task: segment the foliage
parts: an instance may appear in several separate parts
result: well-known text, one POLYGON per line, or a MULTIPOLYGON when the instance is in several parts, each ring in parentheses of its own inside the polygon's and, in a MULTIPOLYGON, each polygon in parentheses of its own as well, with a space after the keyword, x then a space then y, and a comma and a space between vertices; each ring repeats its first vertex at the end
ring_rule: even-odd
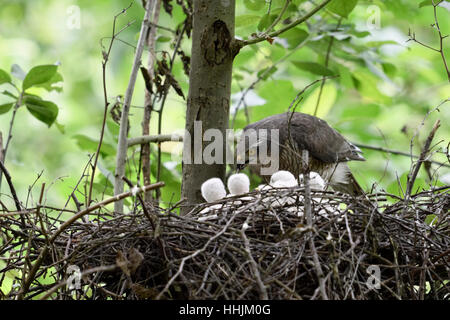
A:
MULTIPOLYGON (((387 200, 394 202, 404 195, 409 173, 415 159, 404 154, 419 154, 429 131, 436 119, 442 119, 442 126, 437 132, 430 160, 447 164, 443 166, 426 162, 415 181, 413 193, 449 183, 448 146, 450 133, 448 99, 449 85, 442 58, 449 60, 448 39, 438 37, 435 18, 439 20, 442 36, 450 33, 448 1, 392 0, 382 1, 332 0, 327 7, 304 22, 277 36, 268 36, 308 13, 320 1, 294 0, 243 0, 236 3, 236 37, 245 41, 263 37, 264 41, 243 47, 234 60, 230 125, 241 130, 246 124, 286 110, 299 92, 315 81, 320 80, 304 92, 296 110, 322 117, 353 142, 374 148, 364 148, 365 163, 349 163, 360 184, 367 190, 385 190, 393 196, 387 200), (400 152, 379 152, 383 149, 400 152), (442 39, 443 51, 438 51, 442 39)), ((20 199, 24 199, 25 207, 38 202, 39 190, 35 186, 45 182, 47 186, 43 202, 47 205, 78 211, 77 205, 86 205, 85 192, 88 185, 89 161, 97 150, 104 105, 101 67, 103 46, 109 39, 114 15, 129 5, 129 1, 78 1, 78 7, 54 0, 26 1, 5 0, 0 11, 0 30, 9 30, 0 39, 0 127, 3 143, 11 141, 5 162, 12 176, 20 199), (78 204, 70 200, 74 189, 78 204), (13 121, 12 139, 7 134, 13 121), (61 85, 64 78, 64 93, 61 85)), ((189 1, 164 1, 157 34, 156 53, 158 64, 155 83, 150 88, 143 77, 139 79, 132 104, 129 137, 140 137, 145 87, 160 93, 155 99, 155 111, 165 105, 160 124, 157 116, 152 116, 150 134, 165 133, 170 133, 184 129, 184 116, 188 86, 190 40, 189 1), (184 25, 186 33, 176 53, 172 54, 184 25)), ((113 47, 106 72, 107 99, 111 107, 126 90, 138 32, 143 9, 136 1, 118 21, 118 29, 123 28, 113 47)), ((181 166, 179 157, 173 158, 171 154, 180 149, 177 142, 152 145, 151 182, 159 178, 167 183, 162 190, 161 206, 168 208, 179 200, 181 166), (161 151, 161 168, 158 173, 158 151, 161 151)), ((118 133, 117 112, 108 114, 94 186, 94 200, 99 201, 113 193, 114 159, 118 133)), ((138 146, 129 149, 127 175, 132 182, 141 181, 139 155, 140 150, 138 146)), ((13 203, 6 184, 1 183, 1 206, 10 207, 13 203)), ((20 274, 11 270, 6 277, 6 287, 20 274)), ((135 210, 137 202, 127 201, 128 208, 135 210)), ((434 220, 430 214, 427 221, 434 220)))
MULTIPOLYGON (((408 30, 413 29, 429 45, 437 45, 435 30, 429 26, 433 19, 431 2, 387 1, 362 2, 333 0, 325 10, 310 20, 280 35, 272 44, 267 41, 243 48, 234 61, 233 96, 240 94, 256 81, 251 90, 259 99, 246 98, 238 108, 234 124, 237 129, 271 114, 285 111, 296 94, 309 83, 323 76, 333 75, 338 77, 327 81, 323 89, 315 86, 306 91, 297 111, 314 113, 318 103, 317 114, 355 142, 409 152, 411 139, 426 113, 448 97, 448 88, 439 55, 415 43, 406 43, 408 30), (380 13, 378 26, 375 15, 380 13)), ((52 203, 61 204, 60 196, 67 194, 88 159, 83 151, 93 153, 97 144, 102 105, 98 40, 109 34, 113 13, 126 6, 129 2, 81 2, 81 28, 70 27, 71 11, 59 2, 48 0, 33 2, 7 2, 2 11, 2 29, 13 30, 9 36, 0 40, 0 53, 3 58, 0 67, 0 83, 4 97, 0 102, 0 120, 4 129, 9 123, 9 115, 23 90, 23 104, 33 117, 50 127, 58 119, 56 130, 66 132, 62 135, 43 131, 31 120, 18 113, 16 122, 30 129, 14 131, 14 144, 27 146, 26 150, 9 150, 10 170, 14 172, 19 194, 25 195, 31 176, 44 169, 43 179, 56 182, 60 176, 69 176, 64 183, 56 183, 56 193, 47 196, 52 203), (62 65, 43 65, 32 68, 26 74, 16 63, 24 65, 46 59, 60 60, 62 65), (39 29, 34 12, 63 13, 58 21, 39 17, 39 29), (62 74, 67 82, 65 93, 56 97, 55 92, 61 92, 62 74), (22 81, 22 88, 12 92, 13 82, 22 81), (22 166, 37 154, 43 155, 28 166, 22 166), (39 98, 45 91, 49 91, 50 100, 39 98), (12 64, 11 73, 6 71, 12 64)), ((380 188, 391 186, 410 166, 410 159, 371 150, 364 150, 368 162, 351 164, 360 182, 368 189, 374 183, 380 188)), ((236 35, 245 39, 266 30, 283 10, 284 0, 274 0, 269 3, 256 1, 237 2, 236 35)), ((120 35, 121 42, 115 43, 107 75, 110 99, 124 92, 134 51, 127 43, 133 43, 139 27, 135 22, 120 35)), ((170 90, 162 122, 162 133, 170 133, 183 128, 183 99, 176 94, 187 94, 187 80, 182 59, 175 59, 172 72, 177 91, 170 90)), ((158 29, 157 53, 164 61, 174 44, 171 30, 183 23, 185 15, 181 7, 175 4, 170 15, 162 10, 159 24, 169 29, 158 29)), ((114 172, 114 162, 107 157, 114 156, 117 132, 109 119, 100 162, 108 172, 114 172)), ((143 95, 144 81, 139 80, 133 102, 130 136, 139 136, 143 95)), ((290 1, 276 30, 296 19, 312 7, 309 1, 290 1)), ((134 4, 119 22, 123 27, 128 21, 142 17, 142 8, 134 4)), ((448 33, 449 27, 447 8, 437 7, 443 34, 448 33)), ((449 116, 448 106, 442 105, 439 113, 433 112, 425 124, 425 131, 437 117, 444 118, 449 116)), ((412 151, 419 154, 422 138, 421 134, 413 140, 412 151)), ((449 133, 449 126, 443 126, 438 133, 439 140, 445 140, 449 133)), ((175 145, 162 143, 162 150, 169 155, 175 145)), ((444 168, 433 175, 435 179, 448 173, 448 169, 444 168)), ((151 133, 156 133, 157 119, 152 117, 151 133)), ((171 191, 169 196, 163 195, 165 201, 179 198, 171 191)), ((437 153, 433 158, 438 161, 445 161, 445 155, 437 153)), ((421 172, 422 180, 430 182, 425 172, 421 172)), ((182 47, 186 52, 189 42, 183 41, 182 47)), ((172 176, 172 180, 178 180, 179 172, 172 176)), ((437 146, 445 152, 444 143, 437 146)), ((237 102, 231 108, 236 110, 237 102)))

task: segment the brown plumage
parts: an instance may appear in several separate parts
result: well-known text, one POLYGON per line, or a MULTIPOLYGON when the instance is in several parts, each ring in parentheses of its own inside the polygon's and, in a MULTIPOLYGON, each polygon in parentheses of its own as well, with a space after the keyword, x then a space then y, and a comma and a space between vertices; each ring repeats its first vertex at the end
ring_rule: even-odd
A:
POLYGON ((302 151, 306 149, 309 153, 309 164, 308 171, 316 171, 335 190, 355 195, 365 194, 352 174, 346 162, 351 160, 364 161, 364 157, 360 156, 361 150, 346 140, 342 135, 332 128, 323 120, 313 116, 297 112, 287 112, 267 117, 245 127, 238 146, 238 168, 241 169, 248 164, 251 170, 262 176, 266 181, 270 173, 261 174, 261 169, 270 167, 269 158, 272 162, 277 157, 272 153, 271 129, 278 129, 279 139, 279 166, 277 170, 288 170, 297 177, 303 173, 302 151), (267 150, 268 157, 264 158, 264 150, 267 150), (250 162, 253 156, 257 163, 250 162))

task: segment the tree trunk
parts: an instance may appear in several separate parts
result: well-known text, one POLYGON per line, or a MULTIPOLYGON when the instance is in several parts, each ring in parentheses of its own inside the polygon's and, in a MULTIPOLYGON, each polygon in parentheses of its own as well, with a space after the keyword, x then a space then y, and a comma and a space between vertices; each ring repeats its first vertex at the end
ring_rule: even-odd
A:
POLYGON ((189 78, 189 91, 186 115, 186 132, 192 138, 184 140, 183 159, 182 198, 186 199, 185 213, 191 205, 203 201, 200 190, 201 184, 206 180, 213 177, 224 179, 226 167, 225 160, 225 143, 223 145, 223 162, 212 164, 205 164, 203 160, 198 164, 194 164, 194 155, 198 156, 210 142, 203 142, 203 133, 208 129, 219 129, 225 142, 225 132, 228 127, 232 72, 232 64, 234 56, 239 52, 234 38, 235 0, 194 0, 193 29, 191 60, 191 66, 189 78), (194 121, 200 121, 202 126, 202 136, 194 136, 194 121), (202 150, 194 150, 194 140, 201 141, 202 150))

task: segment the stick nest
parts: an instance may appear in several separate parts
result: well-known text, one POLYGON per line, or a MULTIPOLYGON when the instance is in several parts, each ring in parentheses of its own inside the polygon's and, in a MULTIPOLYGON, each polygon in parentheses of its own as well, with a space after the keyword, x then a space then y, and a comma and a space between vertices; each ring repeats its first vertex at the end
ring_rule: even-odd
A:
MULTIPOLYGON (((450 244, 449 219, 450 197, 447 187, 419 193, 406 200, 399 199, 395 204, 389 204, 385 199, 387 195, 372 195, 366 198, 352 198, 343 194, 321 191, 311 191, 311 220, 305 211, 304 188, 278 189, 251 193, 241 197, 227 198, 215 203, 198 205, 185 216, 179 216, 175 209, 165 209, 147 205, 148 216, 138 209, 134 214, 118 215, 104 211, 90 214, 89 219, 76 221, 53 242, 24 294, 24 298, 83 299, 355 299, 450 299, 450 244)), ((0 234, 3 238, 0 256, 5 257, 6 265, 0 274, 10 270, 23 271, 9 293, 2 293, 5 298, 12 299, 21 294, 21 288, 29 275, 47 241, 40 223, 30 215, 28 219, 29 230, 21 230, 21 221, 15 216, 7 216, 1 221, 0 234)), ((42 210, 45 228, 49 234, 62 222, 42 210)))

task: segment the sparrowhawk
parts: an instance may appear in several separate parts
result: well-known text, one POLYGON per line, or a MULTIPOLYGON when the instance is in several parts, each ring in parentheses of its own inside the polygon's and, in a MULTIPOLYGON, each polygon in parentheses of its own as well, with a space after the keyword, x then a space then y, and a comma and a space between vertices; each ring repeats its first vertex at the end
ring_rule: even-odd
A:
POLYGON ((242 169, 248 165, 251 171, 256 173, 268 181, 272 172, 262 173, 262 168, 269 168, 268 159, 274 160, 274 146, 270 145, 275 141, 271 135, 272 129, 278 129, 278 140, 279 146, 278 153, 279 167, 273 170, 288 170, 297 177, 305 172, 302 160, 302 150, 307 150, 309 155, 307 172, 314 171, 320 174, 327 184, 335 190, 355 195, 365 194, 351 172, 346 162, 352 160, 365 161, 360 149, 345 139, 341 134, 331 127, 323 120, 314 116, 297 112, 287 112, 268 117, 246 126, 238 144, 237 150, 238 170, 242 169))

